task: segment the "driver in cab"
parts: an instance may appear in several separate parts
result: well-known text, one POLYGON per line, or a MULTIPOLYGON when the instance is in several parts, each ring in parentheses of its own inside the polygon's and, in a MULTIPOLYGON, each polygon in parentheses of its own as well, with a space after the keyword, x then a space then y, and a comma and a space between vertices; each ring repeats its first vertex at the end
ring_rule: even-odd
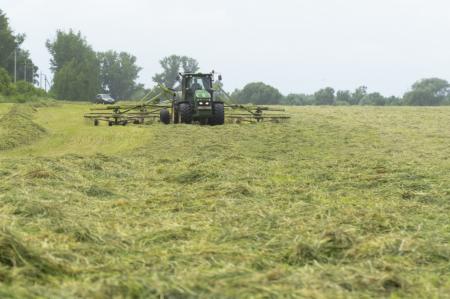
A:
POLYGON ((194 94, 196 92, 194 91, 201 90, 203 89, 203 86, 199 83, 197 78, 195 78, 193 84, 191 85, 191 89, 194 94))

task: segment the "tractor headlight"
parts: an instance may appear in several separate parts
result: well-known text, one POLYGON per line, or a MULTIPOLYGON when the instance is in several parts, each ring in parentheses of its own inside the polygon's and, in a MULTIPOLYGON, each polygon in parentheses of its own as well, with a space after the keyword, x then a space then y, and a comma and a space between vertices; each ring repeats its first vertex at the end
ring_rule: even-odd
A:
POLYGON ((203 104, 203 102, 199 102, 199 105, 202 106, 203 104))
POLYGON ((210 104, 210 102, 206 102, 205 104, 209 106, 210 104))

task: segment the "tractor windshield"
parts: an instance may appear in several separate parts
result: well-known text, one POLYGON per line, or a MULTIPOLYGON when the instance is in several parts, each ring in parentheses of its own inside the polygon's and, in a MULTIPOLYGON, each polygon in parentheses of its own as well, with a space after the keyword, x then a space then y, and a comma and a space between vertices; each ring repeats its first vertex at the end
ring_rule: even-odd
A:
POLYGON ((199 90, 207 90, 211 89, 211 86, 210 81, 208 77, 192 77, 194 78, 190 78, 188 85, 190 88, 190 89, 194 91, 199 90))

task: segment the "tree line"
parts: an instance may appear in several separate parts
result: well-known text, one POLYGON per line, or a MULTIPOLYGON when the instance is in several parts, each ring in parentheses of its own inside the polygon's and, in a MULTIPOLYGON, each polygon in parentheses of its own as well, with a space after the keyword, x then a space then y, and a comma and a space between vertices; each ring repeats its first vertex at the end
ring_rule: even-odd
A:
POLYGON ((0 67, 4 69, 8 73, 11 78, 15 78, 18 80, 34 83, 36 76, 37 68, 30 57, 30 53, 22 47, 22 45, 26 38, 26 34, 15 34, 9 25, 9 20, 0 8, 0 67))
MULTIPOLYGON (((111 50, 104 52, 95 52, 80 32, 68 31, 58 31, 53 41, 48 40, 46 45, 51 55, 51 70, 54 74, 54 84, 51 91, 57 99, 76 101, 92 100, 97 93, 107 93, 118 100, 138 99, 149 91, 141 84, 135 83, 142 68, 137 65, 137 60, 134 55, 124 52, 118 52, 111 50)), ((154 75, 153 81, 171 87, 175 85, 177 75, 180 71, 189 72, 196 72, 199 68, 199 64, 195 59, 184 56, 171 55, 160 60, 162 72, 154 75)))
POLYGON ((50 64, 50 68, 54 76, 51 92, 58 100, 80 101, 93 100, 98 93, 108 93, 117 99, 128 99, 141 86, 135 83, 141 68, 136 63, 136 57, 126 52, 117 52, 112 50, 104 52, 95 52, 80 32, 76 32, 70 30, 67 32, 61 31, 57 31, 55 39, 46 41, 46 46, 51 56, 50 64))
POLYGON ((276 88, 261 82, 257 82, 248 84, 242 89, 237 89, 232 93, 232 97, 239 103, 248 103, 260 105, 265 105, 269 104, 276 105, 295 105, 299 106, 310 105, 359 105, 382 106, 398 106, 402 105, 417 106, 429 106, 450 105, 450 86, 449 82, 443 79, 435 78, 427 78, 414 83, 410 90, 401 97, 392 96, 386 97, 378 92, 369 93, 366 86, 357 87, 354 91, 346 90, 336 90, 330 87, 323 88, 313 94, 289 94, 285 96, 276 88))
MULTIPOLYGON (((38 69, 30 57, 29 51, 22 48, 26 35, 14 33, 5 14, 0 9, 0 94, 19 97, 23 100, 31 96, 49 96, 60 100, 79 101, 93 101, 97 93, 108 93, 117 100, 139 99, 151 90, 145 88, 143 84, 136 83, 142 68, 137 65, 137 58, 130 53, 111 50, 104 52, 96 52, 80 32, 58 30, 54 39, 48 40, 45 44, 51 56, 50 64, 53 75, 53 85, 48 95, 41 89, 35 87, 38 69)), ((292 94, 284 95, 276 88, 261 82, 248 83, 244 88, 235 90, 231 95, 236 102, 245 104, 270 105, 371 105, 379 106, 398 105, 432 106, 443 105, 450 105, 450 85, 446 80, 437 78, 430 78, 421 80, 413 84, 410 91, 400 97, 393 96, 386 97, 377 92, 368 92, 368 88, 364 86, 359 87, 352 91, 348 90, 336 90, 331 87, 321 89, 313 94, 292 94)), ((171 55, 160 60, 161 72, 154 75, 152 79, 155 84, 163 84, 172 88, 176 83, 178 72, 196 72, 200 69, 198 61, 190 57, 178 55, 171 55)))
POLYGON ((43 97, 47 94, 43 91, 34 87, 34 83, 37 83, 36 78, 37 71, 38 69, 30 57, 29 51, 23 48, 23 44, 26 38, 26 34, 16 34, 9 25, 9 21, 6 15, 0 9, 0 97, 7 97, 12 98, 16 101, 24 101, 31 96, 43 97))
MULTIPOLYGON (((45 45, 50 54, 50 69, 53 74, 53 84, 48 95, 59 100, 78 101, 93 101, 98 93, 107 93, 118 100, 139 99, 152 90, 145 88, 143 84, 136 83, 142 68, 137 65, 137 58, 130 53, 111 50, 104 52, 96 52, 82 34, 71 30, 66 31, 58 30, 54 39, 48 40, 45 45)), ((36 88, 30 83, 39 83, 36 79, 38 69, 33 63, 27 50, 22 49, 21 45, 25 39, 25 34, 15 34, 9 25, 9 21, 5 14, 0 9, 0 94, 6 96, 43 96, 47 94, 41 89, 36 88), (21 75, 27 72, 23 68, 27 65, 28 75, 24 77, 21 75), (17 83, 13 82, 13 78, 17 78, 17 83)), ((160 60, 162 71, 153 76, 153 82, 157 84, 164 84, 169 87, 174 86, 179 72, 198 72, 199 64, 195 59, 185 56, 173 55, 160 60)))

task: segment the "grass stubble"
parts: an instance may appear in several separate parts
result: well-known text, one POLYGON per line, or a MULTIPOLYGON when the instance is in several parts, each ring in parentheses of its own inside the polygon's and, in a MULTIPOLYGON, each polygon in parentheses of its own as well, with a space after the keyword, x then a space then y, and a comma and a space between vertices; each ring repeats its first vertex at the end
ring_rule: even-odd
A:
POLYGON ((446 108, 424 108, 308 107, 291 109, 294 118, 287 124, 230 125, 215 127, 154 125, 147 127, 94 127, 81 121, 82 112, 89 108, 85 105, 64 104, 37 108, 24 105, 9 106, 0 120, 0 298, 11 298, 337 298, 449 298, 450 290, 450 183, 450 110, 446 108))

